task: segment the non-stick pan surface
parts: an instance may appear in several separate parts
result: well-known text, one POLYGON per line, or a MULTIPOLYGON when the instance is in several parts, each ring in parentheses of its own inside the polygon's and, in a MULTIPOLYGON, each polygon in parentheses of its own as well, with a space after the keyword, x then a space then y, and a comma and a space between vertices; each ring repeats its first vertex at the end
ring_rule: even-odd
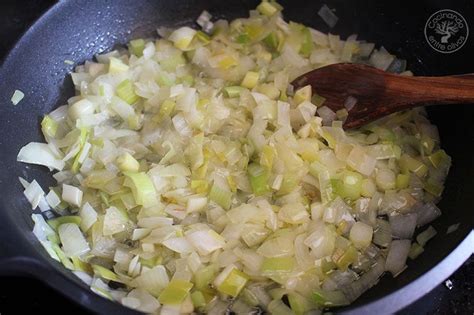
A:
MULTIPOLYGON (((67 59, 79 64, 101 52, 140 36, 154 36, 157 26, 191 25, 202 10, 206 9, 216 17, 232 18, 246 16, 258 1, 210 0, 196 1, 148 0, 78 1, 59 2, 29 29, 4 61, 0 70, 0 273, 32 275, 47 283, 70 298, 92 310, 106 314, 133 312, 97 296, 59 264, 49 258, 32 234, 31 209, 23 195, 17 177, 21 176, 29 180, 36 179, 46 188, 53 181, 44 168, 16 163, 18 149, 30 141, 42 141, 39 125, 42 116, 67 100, 74 92, 68 73, 74 68, 63 61, 67 59), (25 92, 25 98, 19 105, 13 106, 10 101, 15 88, 25 92)), ((366 293, 350 307, 340 310, 355 313, 390 313, 407 305, 427 292, 449 275, 471 254, 474 247, 473 223, 474 187, 474 161, 473 157, 474 133, 474 105, 466 105, 455 109, 445 106, 429 110, 430 117, 439 127, 443 146, 453 158, 453 165, 440 206, 445 214, 433 223, 438 233, 418 259, 408 263, 408 269, 395 279, 385 276, 377 286, 366 293), (445 235, 446 228, 455 223, 461 223, 457 232, 445 235)), ((474 71, 474 47, 473 35, 460 50, 452 54, 441 54, 429 47, 425 40, 423 30, 426 21, 431 14, 447 6, 461 13, 474 29, 474 3, 469 0, 448 4, 443 1, 390 2, 374 1, 314 1, 279 1, 284 5, 286 18, 310 25, 325 32, 340 34, 345 37, 356 32, 361 38, 384 46, 391 52, 407 60, 410 69, 420 75, 460 74, 474 71), (317 12, 323 3, 336 10, 339 21, 331 31, 318 16, 317 12)))

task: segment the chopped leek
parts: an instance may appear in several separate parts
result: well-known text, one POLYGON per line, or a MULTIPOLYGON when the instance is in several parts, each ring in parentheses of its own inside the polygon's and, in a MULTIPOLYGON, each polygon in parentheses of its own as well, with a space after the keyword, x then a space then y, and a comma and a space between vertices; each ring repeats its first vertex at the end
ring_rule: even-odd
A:
POLYGON ((188 295, 190 291, 193 286, 193 284, 189 282, 181 280, 172 280, 159 296, 158 301, 165 305, 178 305, 182 303, 188 295))
POLYGON ((257 6, 257 10, 261 13, 268 16, 271 16, 277 12, 278 12, 278 9, 273 5, 269 2, 265 1, 263 1, 257 6))
POLYGON ((116 92, 117 96, 129 104, 133 104, 137 102, 139 100, 139 96, 136 94, 134 89, 133 84, 129 79, 122 81, 117 87, 116 92))
POLYGON ((266 193, 270 191, 268 184, 269 177, 269 173, 264 167, 256 164, 249 165, 247 170, 249 175, 250 184, 255 195, 261 195, 266 193))
POLYGON ((232 192, 226 190, 221 188, 214 183, 210 190, 209 195, 210 200, 211 200, 219 205, 225 209, 229 209, 231 205, 232 201, 232 192))
POLYGON ((45 115, 41 123, 41 127, 42 129, 43 135, 53 138, 55 137, 58 127, 58 123, 54 120, 48 115, 45 115))
POLYGON ((229 265, 216 277, 213 283, 219 292, 235 297, 239 295, 240 291, 244 288, 249 278, 246 274, 239 270, 233 265, 229 265))
POLYGON ((124 174, 127 178, 124 183, 125 186, 129 187, 132 191, 134 197, 137 204, 145 207, 156 206, 159 202, 154 185, 150 179, 145 173, 141 173, 125 172, 124 174))
POLYGON ((122 172, 138 172, 140 167, 140 166, 139 162, 128 152, 123 154, 117 158, 117 164, 119 168, 122 172))
POLYGON ((254 72, 251 71, 247 72, 243 80, 242 81, 241 85, 246 88, 251 89, 255 87, 258 84, 259 76, 258 72, 254 72))
POLYGON ((143 39, 136 39, 129 42, 129 49, 130 53, 135 55, 138 57, 144 56, 143 55, 143 51, 145 47, 145 40, 143 39))

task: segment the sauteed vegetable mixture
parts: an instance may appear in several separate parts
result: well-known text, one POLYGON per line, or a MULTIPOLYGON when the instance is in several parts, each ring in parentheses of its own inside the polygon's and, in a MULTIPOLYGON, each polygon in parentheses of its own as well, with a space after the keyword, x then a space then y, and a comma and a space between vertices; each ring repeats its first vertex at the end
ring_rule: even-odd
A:
POLYGON ((277 2, 263 2, 245 19, 211 21, 211 15, 204 11, 197 21, 201 28, 158 29, 159 39, 134 39, 126 47, 97 56, 95 61, 87 61, 71 74, 77 93, 63 106, 44 116, 41 125, 46 143, 28 143, 18 154, 18 161, 48 166, 58 184, 44 191, 37 182, 21 179, 27 199, 42 211, 34 214, 34 233, 50 255, 71 270, 97 293, 131 308, 150 313, 173 314, 197 312, 246 314, 263 310, 273 314, 319 314, 322 308, 349 304, 374 285, 386 271, 396 276, 405 269, 407 257, 416 258, 436 232, 432 227, 425 228, 414 238, 416 228, 424 226, 441 214, 436 205, 452 160, 440 147, 437 128, 430 123, 423 108, 395 114, 357 130, 343 131, 342 124, 356 99, 347 100, 345 109, 335 112, 324 106, 325 99, 309 86, 294 90, 290 82, 298 76, 315 68, 338 62, 366 63, 384 70, 410 75, 405 69, 405 62, 354 35, 343 39, 282 18, 282 8, 277 2))

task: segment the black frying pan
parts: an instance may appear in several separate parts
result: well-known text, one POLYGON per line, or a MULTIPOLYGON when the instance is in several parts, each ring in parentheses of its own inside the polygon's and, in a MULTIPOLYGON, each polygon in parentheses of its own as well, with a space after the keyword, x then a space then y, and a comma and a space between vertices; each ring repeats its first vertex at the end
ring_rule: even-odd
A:
MULTIPOLYGON (((22 176, 30 180, 35 178, 46 188, 53 180, 44 168, 16 163, 17 151, 29 141, 42 141, 39 127, 40 117, 66 101, 74 92, 68 73, 73 67, 63 62, 68 59, 80 64, 99 53, 137 37, 154 36, 157 26, 191 25, 204 8, 217 17, 233 18, 246 16, 249 9, 255 8, 257 1, 222 0, 140 0, 88 1, 78 0, 59 2, 33 25, 9 54, 0 69, 0 273, 5 274, 19 274, 37 277, 73 300, 94 311, 104 313, 136 313, 96 295, 58 263, 49 258, 32 233, 31 211, 16 177, 22 176), (25 99, 15 108, 9 100, 16 88, 26 93, 25 99)), ((415 261, 410 261, 408 269, 395 279, 386 275, 376 287, 370 290, 352 305, 339 311, 353 313, 390 313, 402 308, 428 292, 453 272, 472 254, 474 246, 473 220, 474 190, 474 161, 473 157, 474 133, 474 105, 459 107, 436 107, 429 110, 430 117, 439 127, 443 146, 453 158, 453 165, 440 206, 445 214, 433 224, 439 233, 429 244, 423 254, 415 261), (456 232, 445 235, 447 227, 457 222, 462 223, 456 232)), ((419 75, 438 75, 474 72, 474 34, 463 47, 453 54, 441 54, 428 47, 423 32, 425 22, 431 14, 440 9, 449 8, 461 12, 474 29, 474 3, 469 0, 452 3, 441 1, 414 1, 406 5, 397 1, 352 1, 336 0, 312 1, 279 1, 285 6, 284 17, 313 26, 325 32, 330 30, 316 14, 323 2, 335 9, 340 20, 331 32, 345 36, 356 33, 362 38, 384 46, 391 52, 408 60, 409 68, 419 75)))

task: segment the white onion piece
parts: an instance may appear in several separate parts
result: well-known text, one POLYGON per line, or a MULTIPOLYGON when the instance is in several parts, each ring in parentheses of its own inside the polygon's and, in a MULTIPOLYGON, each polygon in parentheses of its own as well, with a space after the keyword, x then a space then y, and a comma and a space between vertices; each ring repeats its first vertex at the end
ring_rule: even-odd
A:
POLYGON ((336 118, 336 113, 328 107, 327 106, 323 106, 317 109, 318 116, 319 115, 323 120, 324 125, 330 125, 336 118))
POLYGON ((131 299, 135 299, 139 301, 139 305, 135 308, 138 310, 145 313, 152 313, 156 312, 159 308, 160 304, 155 297, 143 290, 139 289, 135 289, 131 291, 128 293, 127 298, 131 299))
POLYGON ((355 300, 366 291, 377 283, 382 275, 386 269, 386 263, 383 258, 378 258, 376 262, 367 272, 362 275, 360 279, 346 285, 342 285, 340 289, 343 291, 345 296, 351 301, 355 300))
POLYGON ((64 168, 65 164, 60 158, 53 153, 47 144, 42 143, 31 142, 21 148, 19 152, 17 157, 17 161, 27 163, 47 166, 51 169, 55 169, 60 171, 64 168))
POLYGON ((371 243, 373 235, 373 228, 370 226, 362 222, 355 222, 352 227, 350 231, 350 239, 354 244, 357 248, 366 248, 371 243))
POLYGON ((318 14, 330 28, 333 28, 336 24, 338 22, 338 18, 326 4, 325 4, 319 9, 318 14))
POLYGON ((423 226, 431 222, 441 215, 441 211, 440 210, 434 203, 430 202, 427 203, 422 205, 416 208, 415 212, 417 213, 417 226, 423 226))
POLYGON ((64 252, 68 257, 80 256, 88 252, 90 248, 88 243, 77 225, 72 223, 66 223, 59 226, 58 229, 59 238, 60 238, 64 252))
POLYGON ((398 275, 402 271, 404 270, 406 261, 410 250, 411 242, 410 240, 396 240, 391 243, 387 257, 385 266, 385 270, 391 272, 394 277, 398 275))
POLYGON ((74 186, 63 184, 62 199, 70 204, 78 207, 81 205, 83 193, 80 189, 74 186))
POLYGON ((417 214, 415 213, 404 215, 398 215, 390 216, 389 219, 392 234, 395 238, 404 239, 411 239, 415 230, 416 226, 417 218, 417 214))
POLYGON ((349 112, 353 109, 356 104, 358 100, 356 98, 352 96, 348 96, 344 102, 344 106, 347 110, 349 112))

